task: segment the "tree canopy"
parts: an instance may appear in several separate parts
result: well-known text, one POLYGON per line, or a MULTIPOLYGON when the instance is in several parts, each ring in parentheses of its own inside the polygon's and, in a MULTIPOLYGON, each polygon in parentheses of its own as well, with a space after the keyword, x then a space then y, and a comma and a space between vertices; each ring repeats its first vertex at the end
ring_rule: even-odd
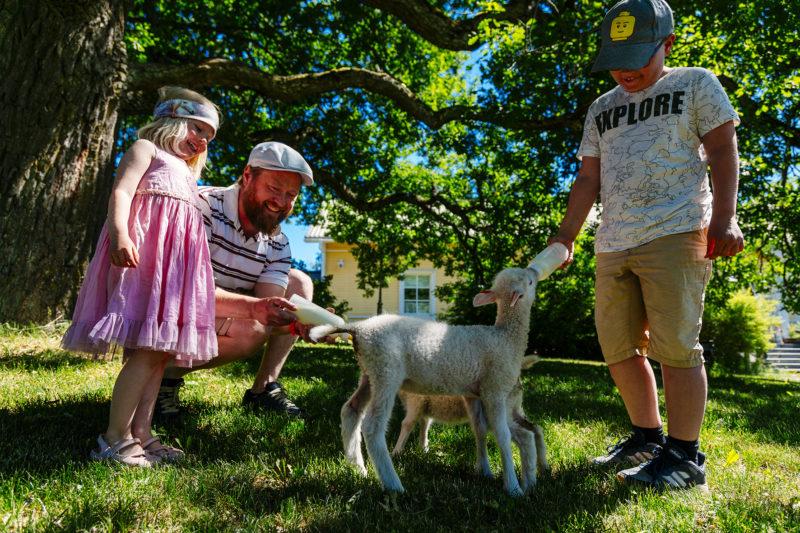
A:
MULTIPOLYGON (((132 1, 124 17, 127 62, 124 86, 120 93, 119 148, 126 146, 133 128, 145 122, 161 85, 178 84, 202 90, 222 108, 224 121, 210 152, 209 183, 228 183, 240 173, 252 144, 271 139, 290 143, 310 160, 319 186, 305 189, 299 211, 311 223, 323 209, 333 238, 356 244, 364 288, 381 286, 381 276, 399 275, 411 260, 427 258, 462 280, 441 294, 461 303, 503 266, 526 263, 542 247, 559 222, 578 163, 575 156, 587 107, 614 84, 608 74, 588 74, 599 45, 596 32, 609 3, 589 1, 384 0, 262 1, 132 1)), ((674 0, 677 41, 668 65, 706 66, 718 75, 742 118, 739 134, 742 168, 739 217, 747 238, 746 254, 720 262, 708 299, 721 302, 736 288, 782 284, 785 305, 800 311, 800 230, 798 170, 800 81, 798 13, 781 0, 748 3, 674 0)), ((580 258, 568 273, 557 274, 542 294, 540 319, 557 321, 568 315, 591 321, 592 228, 579 241, 580 258)), ((474 319, 473 311, 456 304, 453 318, 474 319)))

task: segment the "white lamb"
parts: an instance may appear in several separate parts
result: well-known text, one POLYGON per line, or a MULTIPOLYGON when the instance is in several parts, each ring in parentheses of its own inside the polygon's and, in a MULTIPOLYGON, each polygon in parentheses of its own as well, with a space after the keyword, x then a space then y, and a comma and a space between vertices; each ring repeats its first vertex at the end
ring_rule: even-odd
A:
MULTIPOLYGON (((469 422, 474 433, 476 445, 476 459, 475 470, 487 477, 492 477, 486 444, 487 426, 486 418, 479 400, 460 396, 435 396, 414 394, 401 389, 398 393, 406 413, 401 425, 401 431, 391 455, 396 456, 402 452, 409 436, 417 422, 421 419, 419 438, 420 447, 426 452, 428 451, 428 431, 433 421, 455 424, 469 422)), ((513 439, 520 451, 522 486, 527 487, 531 480, 535 480, 537 464, 540 470, 549 470, 546 458, 546 448, 541 427, 528 421, 523 409, 523 389, 521 380, 517 381, 507 401, 508 421, 513 439), (535 449, 535 456, 531 457, 530 449, 535 449)), ((526 370, 540 359, 535 356, 525 356, 521 368, 526 370)))
MULTIPOLYGON (((505 490, 514 497, 524 494, 515 473, 511 445, 511 432, 508 422, 507 401, 519 377, 529 331, 530 309, 535 297, 537 278, 536 272, 529 269, 510 268, 502 271, 496 276, 492 288, 475 296, 473 306, 497 303, 497 316, 495 325, 452 326, 444 323, 394 315, 379 315, 363 321, 343 326, 320 326, 313 328, 310 334, 312 339, 320 339, 328 335, 346 332, 352 334, 355 351, 362 373, 358 388, 341 409, 342 435, 346 457, 366 476, 366 469, 361 450, 361 435, 362 431, 370 457, 385 490, 401 492, 405 490, 395 470, 387 447, 385 434, 396 396, 400 388, 411 393, 431 395, 456 395, 480 400, 488 422, 494 433, 501 453, 505 490)), ((532 474, 524 480, 526 489, 535 484, 535 466, 532 474)), ((536 449, 534 445, 529 453, 531 463, 536 464, 536 449)))

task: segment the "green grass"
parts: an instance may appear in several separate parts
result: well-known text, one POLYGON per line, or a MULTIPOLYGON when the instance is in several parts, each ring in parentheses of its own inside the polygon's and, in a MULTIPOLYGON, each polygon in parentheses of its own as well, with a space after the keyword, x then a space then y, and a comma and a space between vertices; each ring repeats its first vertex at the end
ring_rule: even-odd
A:
MULTIPOLYGON (((553 472, 541 476, 537 487, 521 500, 505 496, 500 480, 485 480, 472 473, 473 443, 468 426, 433 426, 430 453, 422 454, 414 444, 395 463, 407 492, 394 498, 383 493, 374 474, 360 478, 343 459, 339 434, 339 408, 357 384, 357 367, 350 348, 343 346, 303 346, 296 348, 285 367, 283 381, 292 396, 310 415, 307 421, 290 421, 278 416, 259 417, 239 407, 241 396, 256 368, 256 360, 189 375, 181 397, 189 412, 181 424, 157 428, 168 442, 181 444, 189 458, 184 464, 151 470, 125 469, 87 460, 97 434, 105 428, 109 397, 121 361, 94 361, 58 350, 60 327, 19 329, 0 325, 0 531, 216 530, 485 531, 800 531, 800 384, 783 376, 755 377, 713 375, 702 445, 708 456, 710 496, 695 491, 661 494, 619 486, 611 471, 588 467, 587 459, 602 452, 612 437, 627 431, 624 409, 605 368, 599 363, 546 359, 525 374, 527 413, 544 428, 553 472)), ((398 432, 399 415, 396 411, 389 433, 390 448, 398 432)), ((491 447, 493 469, 499 473, 497 448, 491 447)))

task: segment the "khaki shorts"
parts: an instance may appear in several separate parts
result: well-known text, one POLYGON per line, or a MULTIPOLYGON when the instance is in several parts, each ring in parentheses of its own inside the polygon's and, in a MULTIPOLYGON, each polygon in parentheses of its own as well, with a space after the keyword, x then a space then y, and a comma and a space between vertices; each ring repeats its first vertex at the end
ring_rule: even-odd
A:
POLYGON ((699 342, 705 289, 712 271, 712 261, 704 258, 706 250, 706 229, 691 232, 669 235, 625 251, 597 253, 595 322, 605 361, 611 365, 635 356, 646 356, 666 365, 681 368, 692 368, 703 364, 702 348, 699 342))

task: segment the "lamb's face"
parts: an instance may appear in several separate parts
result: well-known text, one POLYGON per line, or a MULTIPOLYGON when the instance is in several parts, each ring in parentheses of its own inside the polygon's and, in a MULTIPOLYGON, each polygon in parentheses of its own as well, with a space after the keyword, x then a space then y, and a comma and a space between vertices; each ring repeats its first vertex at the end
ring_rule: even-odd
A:
POLYGON ((531 269, 509 268, 500 272, 496 277, 492 289, 500 298, 504 299, 508 298, 511 302, 512 307, 518 305, 524 305, 528 306, 532 304, 535 298, 537 282, 537 277, 535 272, 531 269))

